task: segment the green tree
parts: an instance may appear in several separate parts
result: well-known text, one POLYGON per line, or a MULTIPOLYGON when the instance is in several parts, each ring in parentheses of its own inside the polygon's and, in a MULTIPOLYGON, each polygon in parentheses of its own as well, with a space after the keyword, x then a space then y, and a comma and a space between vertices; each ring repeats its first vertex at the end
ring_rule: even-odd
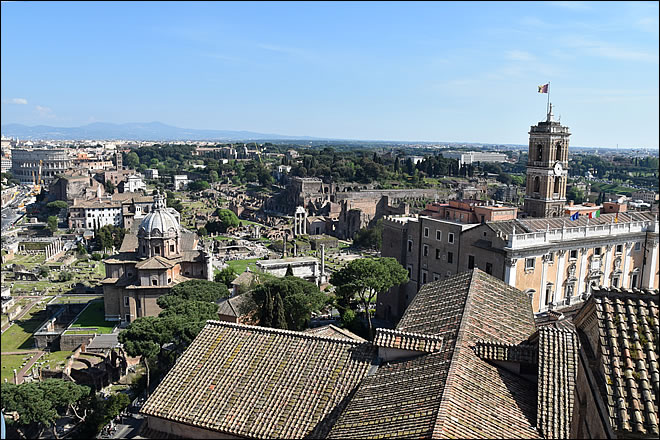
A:
POLYGON ((50 271, 48 267, 49 266, 41 266, 40 268, 39 275, 43 278, 45 278, 49 276, 50 271))
POLYGON ((283 278, 271 278, 258 285, 248 294, 249 296, 242 306, 240 312, 244 314, 252 314, 259 317, 261 326, 273 326, 282 324, 279 310, 283 310, 286 327, 290 330, 301 330, 306 327, 312 312, 320 311, 327 303, 327 298, 314 284, 297 277, 285 277, 283 278), (279 294, 283 307, 277 307, 279 294))
POLYGON ((203 301, 212 303, 221 299, 230 296, 227 287, 221 283, 202 280, 190 280, 176 285, 165 295, 158 298, 157 303, 163 309, 172 307, 185 301, 203 301))
POLYGON ((108 249, 113 247, 120 248, 125 235, 126 231, 125 229, 114 225, 105 225, 99 229, 96 233, 96 241, 99 246, 103 249, 108 249))
POLYGON ((212 182, 217 182, 219 178, 218 173, 217 171, 213 170, 212 169, 209 173, 209 180, 212 182))
POLYGON ((567 191, 566 196, 568 200, 572 200, 575 204, 580 204, 584 202, 584 192, 581 190, 576 187, 578 186, 572 185, 567 191))
POLYGON ((130 323, 127 328, 119 333, 118 340, 122 343, 127 354, 132 357, 141 356, 146 369, 147 393, 148 393, 150 381, 150 371, 149 362, 155 360, 158 356, 162 355, 163 346, 172 339, 172 331, 164 320, 158 317, 149 316, 147 317, 141 317, 130 323))
POLYGON ((367 317, 370 338, 373 338, 373 326, 371 320, 370 306, 375 300, 378 293, 384 292, 390 288, 408 281, 407 271, 393 258, 384 258, 365 258, 353 260, 342 269, 332 275, 330 281, 336 288, 337 293, 347 304, 354 299, 363 307, 367 317))
POLYGON ((58 220, 57 216, 49 216, 47 219, 47 227, 53 235, 58 229, 58 220))
POLYGON ((86 248, 85 247, 82 242, 78 242, 77 247, 77 253, 81 255, 85 255, 88 253, 86 248))
POLYGON ((19 419, 7 418, 7 422, 16 425, 17 430, 24 438, 41 437, 44 430, 50 427, 54 429, 55 421, 64 415, 68 410, 72 410, 80 420, 84 420, 84 416, 80 416, 82 406, 90 395, 90 388, 60 379, 47 379, 41 382, 24 383, 19 385, 15 385, 11 383, 1 383, 1 405, 5 414, 16 412, 19 419), (27 433, 32 428, 36 428, 38 432, 27 433))
POLYGON ((210 184, 206 181, 202 180, 200 181, 194 181, 189 183, 188 188, 191 191, 202 191, 210 188, 210 184))
POLYGON ((286 317, 285 307, 283 301, 281 294, 278 291, 275 295, 274 310, 273 314, 274 320, 272 324, 273 328, 287 329, 288 327, 286 317))
POLYGON ((361 248, 374 249, 380 250, 382 245, 382 219, 379 219, 374 226, 363 228, 356 232, 353 241, 354 246, 361 248))
POLYGON ((59 275, 59 281, 62 282, 67 282, 72 280, 73 276, 74 275, 70 272, 68 271, 61 271, 59 275))
POLYGON ((138 155, 134 152, 129 152, 126 156, 123 162, 128 168, 132 169, 136 169, 138 168, 140 164, 140 160, 138 155))
POLYGON ((113 194, 115 190, 115 186, 110 180, 106 180, 104 184, 105 189, 106 193, 111 194, 113 194))
POLYGON ((57 213, 62 209, 67 209, 68 205, 65 201, 57 200, 58 201, 49 202, 46 206, 46 207, 50 212, 57 213))
POLYGON ((232 266, 228 266, 217 273, 214 278, 214 281, 224 284, 228 289, 232 287, 231 283, 235 280, 238 275, 235 270, 232 266))
POLYGON ((220 232, 224 233, 230 228, 239 226, 239 220, 235 213, 228 209, 222 209, 220 208, 216 211, 219 218, 220 228, 220 232))
POLYGON ((285 272, 285 277, 290 276, 294 276, 294 273, 291 264, 289 264, 288 266, 287 264, 286 274, 285 272))
POLYGON ((206 227, 203 226, 198 229, 198 235, 202 237, 208 236, 208 232, 206 228, 206 227))

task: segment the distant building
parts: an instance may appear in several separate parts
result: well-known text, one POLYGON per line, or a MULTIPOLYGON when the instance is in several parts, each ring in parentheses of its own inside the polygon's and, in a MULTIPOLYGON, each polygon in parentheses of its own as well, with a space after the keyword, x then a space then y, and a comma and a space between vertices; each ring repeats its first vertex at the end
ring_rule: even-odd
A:
POLYGON ((156 301, 162 295, 167 293, 174 285, 188 280, 199 279, 211 281, 213 276, 212 255, 206 250, 197 249, 198 239, 196 234, 183 230, 173 209, 165 207, 165 198, 158 194, 155 198, 155 209, 144 218, 139 225, 137 234, 128 231, 118 253, 105 260, 106 277, 102 282, 104 295, 105 317, 107 321, 121 321, 128 324, 138 317, 149 316, 156 316, 161 310, 156 301))
POLYGON ((256 262, 257 267, 263 272, 267 274, 279 277, 284 277, 289 267, 291 267, 294 276, 304 279, 313 283, 318 284, 321 278, 321 273, 318 259, 311 257, 292 257, 290 258, 267 260, 260 260, 256 262))
POLYGON ((660 196, 657 192, 645 190, 640 190, 632 193, 630 198, 634 201, 642 200, 640 201, 651 204, 658 202, 660 196))
POLYGON ((119 186, 120 192, 132 192, 130 193, 146 190, 146 185, 144 181, 140 175, 136 174, 132 174, 127 177, 125 181, 121 182, 119 186))
POLYGON ((530 295, 534 312, 544 312, 565 304, 580 302, 597 286, 633 288, 658 288, 659 278, 658 238, 660 230, 657 216, 644 212, 621 212, 591 217, 583 216, 574 221, 567 218, 519 219, 469 224, 423 216, 415 217, 386 217, 383 222, 382 257, 394 257, 408 271, 410 282, 377 296, 376 317, 394 322, 400 318, 418 290, 427 283, 477 267, 530 295))
POLYGON ((146 179, 151 179, 149 180, 157 179, 159 178, 159 174, 157 169, 146 169, 144 173, 146 179))
POLYGON ((457 159, 460 166, 471 164, 478 162, 504 162, 507 160, 507 156, 502 153, 469 151, 471 152, 443 152, 442 156, 446 158, 457 159))
POLYGON ((75 199, 72 206, 69 206, 68 227, 76 229, 93 229, 95 230, 107 225, 122 226, 121 202, 109 200, 79 200, 75 199))
POLYGON ((182 190, 187 188, 189 181, 189 180, 187 175, 174 175, 173 178, 174 190, 177 191, 182 190))
POLYGON ((528 215, 534 217, 563 217, 566 200, 566 188, 568 176, 568 153, 570 132, 568 128, 553 120, 552 105, 550 104, 547 119, 530 128, 529 138, 526 191, 524 206, 524 212, 528 215))
POLYGON ((73 164, 66 149, 50 149, 42 148, 29 149, 17 148, 12 150, 12 173, 22 184, 29 184, 35 182, 41 172, 41 177, 45 185, 48 186, 54 181, 57 175, 67 173, 73 164))

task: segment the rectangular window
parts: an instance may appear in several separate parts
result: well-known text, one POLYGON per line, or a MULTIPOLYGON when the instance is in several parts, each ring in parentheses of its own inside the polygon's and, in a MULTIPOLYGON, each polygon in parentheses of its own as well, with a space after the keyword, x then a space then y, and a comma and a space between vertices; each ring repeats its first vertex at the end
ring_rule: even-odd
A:
POLYGON ((424 227, 424 237, 428 237, 429 235, 429 229, 428 227, 424 227))
POLYGON ((440 274, 436 273, 434 273, 433 276, 433 281, 437 281, 441 279, 441 278, 440 274))
POLYGON ((570 253, 570 259, 573 260, 577 259, 578 250, 571 250, 570 253))
POLYGON ((485 270, 487 274, 491 274, 492 276, 492 263, 486 263, 486 266, 485 270))
POLYGON ((128 307, 129 305, 129 296, 124 296, 124 306, 128 307))
POLYGON ((125 317, 126 322, 130 323, 131 322, 130 315, 131 314, 126 314, 125 317))
POLYGON ((436 230, 436 240, 441 241, 442 239, 442 231, 440 230, 436 230))
POLYGON ((408 240, 407 244, 407 248, 408 252, 411 252, 412 250, 413 242, 412 240, 408 240))
POLYGON ((440 249, 436 249, 435 253, 435 257, 436 259, 440 259, 441 255, 441 251, 440 249))
POLYGON ((619 277, 614 277, 612 280, 612 286, 615 287, 619 287, 619 277))
POLYGON ((408 278, 411 279, 412 277, 412 265, 407 265, 408 278))
POLYGON ((635 272, 633 275, 632 273, 631 284, 630 288, 637 288, 638 286, 637 284, 638 280, 638 276, 635 272))
POLYGON ((641 242, 636 242, 634 246, 634 250, 636 251, 640 251, 641 249, 641 242))
POLYGON ((158 280, 156 279, 152 279, 152 284, 153 286, 157 286, 158 284, 158 280))
POLYGON ((468 267, 469 269, 473 269, 475 266, 475 258, 473 255, 469 255, 468 258, 468 267))
POLYGON ((601 247, 596 247, 598 248, 594 248, 594 255, 599 256, 600 256, 602 251, 601 247))
POLYGON ((426 245, 423 245, 423 256, 428 256, 428 249, 429 251, 428 245, 424 244, 426 245))
POLYGON ((452 264, 453 264, 453 254, 452 252, 448 252, 447 255, 447 263, 452 264))
POLYGON ((616 244, 615 253, 617 254, 621 254, 623 250, 623 246, 622 244, 618 244, 617 246, 616 244))
POLYGON ((423 270, 422 273, 422 284, 426 284, 427 282, 427 275, 428 275, 427 271, 423 270))
POLYGON ((526 270, 530 269, 533 270, 535 266, 535 258, 527 258, 525 261, 525 268, 526 270))
POLYGON ((454 242, 454 233, 448 233, 448 242, 449 244, 453 244, 454 242))
POLYGON ((172 244, 170 244, 170 252, 172 252, 173 254, 175 246, 172 244))
POLYGON ((548 255, 548 261, 549 263, 553 263, 554 261, 554 252, 550 252, 548 255))

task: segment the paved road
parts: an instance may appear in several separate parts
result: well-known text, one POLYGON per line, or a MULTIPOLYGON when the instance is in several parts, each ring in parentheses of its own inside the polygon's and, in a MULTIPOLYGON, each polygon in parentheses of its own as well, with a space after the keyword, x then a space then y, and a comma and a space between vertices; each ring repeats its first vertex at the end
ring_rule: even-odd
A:
POLYGON ((21 370, 17 372, 17 384, 19 384, 23 383, 25 373, 27 373, 30 369, 45 353, 44 351, 38 351, 28 362, 21 370))

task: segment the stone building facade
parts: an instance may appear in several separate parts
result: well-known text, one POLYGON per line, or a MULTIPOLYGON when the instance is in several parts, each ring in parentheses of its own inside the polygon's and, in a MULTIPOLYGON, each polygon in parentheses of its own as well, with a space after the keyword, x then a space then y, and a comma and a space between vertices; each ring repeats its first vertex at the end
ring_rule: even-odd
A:
POLYGON ((530 128, 529 136, 529 155, 527 168, 526 193, 524 205, 524 212, 533 217, 560 217, 564 215, 564 206, 566 202, 566 187, 568 176, 568 150, 570 133, 568 128, 553 120, 552 105, 550 105, 547 119, 530 128))
POLYGON ((576 221, 555 218, 537 219, 518 219, 480 224, 466 224, 424 216, 386 218, 383 223, 383 256, 396 258, 402 266, 408 269, 410 282, 378 296, 376 317, 396 322, 419 289, 425 283, 474 268, 478 268, 525 292, 531 297, 534 312, 539 313, 564 305, 583 301, 596 286, 635 288, 659 288, 658 238, 659 227, 657 216, 642 212, 630 213, 605 214, 593 219, 581 217, 576 221))
POLYGON ((66 173, 72 167, 72 162, 66 149, 48 149, 44 148, 36 149, 21 149, 17 148, 12 150, 12 174, 23 184, 30 184, 36 179, 41 171, 41 177, 45 185, 48 186, 54 181, 57 175, 66 173))
POLYGON ((161 310, 156 302, 158 297, 168 292, 174 285, 188 280, 197 279, 212 281, 213 273, 211 251, 198 248, 198 239, 196 234, 182 229, 177 216, 172 208, 165 208, 165 198, 159 194, 155 198, 155 209, 143 218, 136 234, 127 233, 118 254, 112 256, 104 261, 106 269, 106 279, 102 281, 106 320, 128 323, 138 317, 147 316, 156 316, 161 310))

